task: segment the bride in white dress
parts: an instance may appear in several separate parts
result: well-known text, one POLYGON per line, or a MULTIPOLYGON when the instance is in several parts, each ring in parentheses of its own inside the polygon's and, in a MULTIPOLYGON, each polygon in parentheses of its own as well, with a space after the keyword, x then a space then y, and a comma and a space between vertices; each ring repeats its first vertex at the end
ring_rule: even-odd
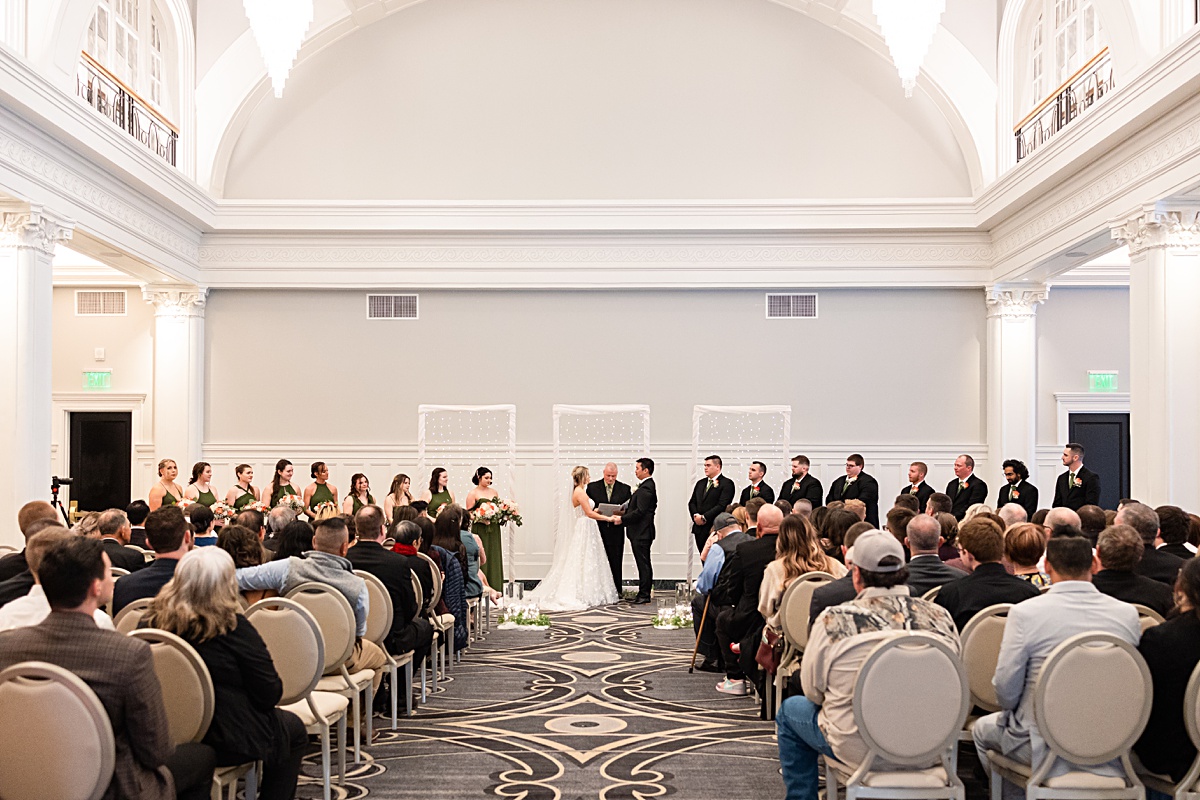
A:
POLYGON ((526 598, 535 602, 541 610, 556 611, 577 611, 596 606, 614 604, 619 601, 619 593, 613 581, 602 539, 596 521, 612 522, 612 518, 598 514, 585 489, 590 477, 587 468, 579 465, 572 472, 574 487, 571 498, 574 509, 573 526, 560 534, 556 543, 551 567, 546 576, 526 598))

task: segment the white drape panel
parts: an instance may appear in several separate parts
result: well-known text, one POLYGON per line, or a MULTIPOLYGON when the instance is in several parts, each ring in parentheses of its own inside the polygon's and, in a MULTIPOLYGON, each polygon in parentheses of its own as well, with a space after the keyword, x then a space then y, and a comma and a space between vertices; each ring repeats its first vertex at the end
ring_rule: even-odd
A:
MULTIPOLYGON (((722 473, 732 479, 739 492, 749 481, 747 475, 750 464, 757 459, 767 465, 766 482, 777 489, 790 474, 791 407, 786 405, 744 406, 717 406, 695 405, 694 409, 691 464, 691 486, 703 475, 703 459, 710 454, 720 455, 723 463, 722 473)), ((695 547, 691 532, 690 516, 685 530, 687 553, 687 577, 690 584, 692 579, 695 547)))
MULTIPOLYGON (((473 485, 470 479, 479 466, 487 467, 493 471, 493 486, 502 498, 520 502, 515 495, 516 449, 516 405, 433 405, 423 404, 418 406, 418 474, 413 480, 415 494, 428 483, 432 469, 442 467, 448 470, 450 476, 448 485, 458 502, 462 504, 473 485)), ((504 539, 504 560, 506 573, 516 575, 513 553, 513 526, 508 524, 504 539)))

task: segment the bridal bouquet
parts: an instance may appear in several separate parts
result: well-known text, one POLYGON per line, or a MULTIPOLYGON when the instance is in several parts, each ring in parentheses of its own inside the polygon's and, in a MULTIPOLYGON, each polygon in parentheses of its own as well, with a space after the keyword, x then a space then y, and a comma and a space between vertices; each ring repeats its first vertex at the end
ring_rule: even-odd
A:
POLYGON ((210 507, 216 520, 223 524, 229 522, 235 515, 234 509, 230 506, 222 502, 217 502, 210 507))
POLYGON ((293 494, 287 494, 280 497, 275 507, 284 507, 289 509, 296 514, 300 514, 304 509, 304 504, 301 497, 293 494))
POLYGON ((182 511, 186 514, 186 510, 187 506, 191 505, 195 502, 185 497, 181 497, 176 501, 175 505, 182 511))
POLYGON ((338 514, 338 510, 336 504, 331 501, 324 501, 314 506, 315 519, 320 520, 329 518, 338 514))

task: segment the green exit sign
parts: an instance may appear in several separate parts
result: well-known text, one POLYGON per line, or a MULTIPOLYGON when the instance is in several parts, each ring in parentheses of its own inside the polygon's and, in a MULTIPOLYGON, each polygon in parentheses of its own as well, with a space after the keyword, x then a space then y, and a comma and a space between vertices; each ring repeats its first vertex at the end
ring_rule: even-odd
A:
POLYGON ((111 371, 83 371, 83 390, 94 391, 111 390, 111 371))
POLYGON ((1095 393, 1118 392, 1118 371, 1088 371, 1089 387, 1089 391, 1095 393))

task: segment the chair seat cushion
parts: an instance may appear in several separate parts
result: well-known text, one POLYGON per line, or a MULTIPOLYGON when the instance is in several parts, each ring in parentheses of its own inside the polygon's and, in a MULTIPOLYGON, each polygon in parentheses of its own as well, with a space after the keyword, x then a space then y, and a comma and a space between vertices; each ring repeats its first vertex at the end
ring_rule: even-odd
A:
POLYGON ((442 630, 448 630, 453 628, 456 620, 452 614, 443 614, 435 617, 431 620, 435 628, 442 630))
MULTIPOLYGON (((345 713, 349 705, 349 699, 342 695, 329 692, 314 691, 311 696, 318 711, 327 721, 332 722, 336 717, 345 713)), ((279 708, 296 714, 307 728, 316 725, 317 721, 306 699, 279 708)))
MULTIPOLYGON (((322 677, 316 687, 315 691, 340 693, 347 690, 346 683, 342 675, 337 674, 322 677)), ((357 691, 362 691, 368 683, 372 682, 374 677, 374 670, 368 669, 363 669, 357 672, 350 673, 350 680, 357 691)))
MULTIPOLYGON (((941 766, 918 770, 872 771, 867 774, 862 782, 864 786, 875 788, 935 788, 948 786, 949 779, 945 769, 941 766)), ((842 778, 846 783, 857 769, 834 759, 826 758, 826 764, 838 772, 842 778)))
MULTIPOLYGON (((1048 788, 1071 789, 1102 789, 1123 788, 1127 785, 1124 779, 1118 776, 1104 776, 1084 771, 1073 771, 1049 778, 1044 782, 1048 788)), ((988 751, 988 759, 995 767, 1028 780, 1032 774, 1032 768, 1028 765, 1019 762, 993 751, 988 751)))

